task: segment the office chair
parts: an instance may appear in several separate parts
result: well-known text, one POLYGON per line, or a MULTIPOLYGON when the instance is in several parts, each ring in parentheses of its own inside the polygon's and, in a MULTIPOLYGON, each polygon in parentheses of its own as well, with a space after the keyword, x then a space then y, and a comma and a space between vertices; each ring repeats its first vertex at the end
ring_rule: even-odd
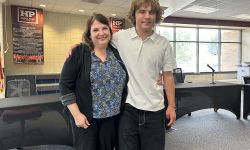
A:
POLYGON ((173 69, 173 74, 175 83, 184 83, 185 77, 183 73, 182 74, 182 69, 180 68, 177 68, 173 69))
MULTIPOLYGON (((27 120, 40 118, 42 116, 42 112, 41 108, 37 107, 27 107, 29 108, 24 108, 12 109, 4 110, 2 114, 3 118, 2 116, 3 123, 4 122, 8 124, 11 124, 16 122, 20 122, 20 129, 21 129, 20 133, 14 134, 4 138, 5 139, 11 137, 15 137, 21 134, 22 138, 29 132, 25 129, 26 121, 27 120)), ((6 86, 6 96, 7 98, 14 97, 19 97, 30 96, 32 92, 30 91, 32 90, 36 90, 31 88, 32 87, 30 81, 34 81, 36 80, 32 80, 22 79, 22 76, 18 76, 17 78, 11 79, 7 77, 5 78, 7 79, 6 86)), ((32 95, 34 95, 35 92, 34 91, 32 95)), ((32 132, 33 131, 29 131, 30 132, 28 133, 32 132)))
MULTIPOLYGON (((181 97, 185 97, 193 95, 191 94, 193 93, 182 91, 178 92, 176 92, 176 112, 180 111, 181 110, 187 112, 188 112, 188 116, 191 116, 191 113, 188 108, 182 107, 179 106, 179 104, 181 101, 181 97)), ((173 74, 175 83, 184 83, 185 77, 183 73, 182 74, 182 69, 180 68, 177 68, 173 69, 173 74)))

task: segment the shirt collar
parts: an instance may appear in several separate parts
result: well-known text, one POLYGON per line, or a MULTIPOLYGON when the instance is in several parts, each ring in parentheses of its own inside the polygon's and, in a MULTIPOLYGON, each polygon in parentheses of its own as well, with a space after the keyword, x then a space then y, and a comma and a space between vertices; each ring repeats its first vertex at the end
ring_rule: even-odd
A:
MULTIPOLYGON (((111 48, 109 46, 106 48, 107 52, 107 56, 106 61, 113 59, 112 58, 113 53, 112 52, 111 48)), ((100 59, 95 55, 95 51, 92 51, 91 54, 92 59, 95 61, 100 61, 100 59)))
MULTIPOLYGON (((130 33, 131 39, 139 37, 137 33, 136 32, 135 27, 133 27, 130 29, 130 33)), ((147 39, 152 39, 150 40, 154 41, 156 37, 156 33, 154 31, 153 34, 148 37, 147 39)))

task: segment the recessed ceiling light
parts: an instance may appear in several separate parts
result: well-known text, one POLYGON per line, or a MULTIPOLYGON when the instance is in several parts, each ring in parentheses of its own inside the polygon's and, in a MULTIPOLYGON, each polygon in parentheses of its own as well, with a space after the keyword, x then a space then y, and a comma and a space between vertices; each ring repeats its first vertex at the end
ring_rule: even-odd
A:
POLYGON ((112 16, 116 16, 116 14, 111 14, 112 16))
POLYGON ((199 5, 194 5, 185 9, 184 10, 184 11, 188 11, 200 13, 204 13, 207 14, 215 12, 219 10, 219 9, 214 8, 210 7, 198 6, 199 5))
POLYGON ((41 4, 38 6, 42 7, 46 7, 46 5, 45 4, 41 4))
POLYGON ((86 10, 81 9, 77 11, 81 12, 84 12, 86 10))
POLYGON ((246 20, 250 20, 250 14, 241 14, 233 16, 232 17, 246 20))

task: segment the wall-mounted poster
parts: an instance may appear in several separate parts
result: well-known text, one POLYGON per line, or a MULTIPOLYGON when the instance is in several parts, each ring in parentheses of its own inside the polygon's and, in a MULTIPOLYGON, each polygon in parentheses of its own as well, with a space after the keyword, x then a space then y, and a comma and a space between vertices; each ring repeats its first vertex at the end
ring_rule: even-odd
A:
POLYGON ((125 19, 119 18, 110 18, 111 22, 111 28, 113 33, 114 33, 122 29, 124 29, 125 25, 125 19))
POLYGON ((14 63, 21 64, 42 64, 44 63, 43 36, 43 25, 44 21, 43 10, 41 9, 27 7, 19 6, 11 6, 12 17, 12 21, 13 43, 13 57, 14 63))

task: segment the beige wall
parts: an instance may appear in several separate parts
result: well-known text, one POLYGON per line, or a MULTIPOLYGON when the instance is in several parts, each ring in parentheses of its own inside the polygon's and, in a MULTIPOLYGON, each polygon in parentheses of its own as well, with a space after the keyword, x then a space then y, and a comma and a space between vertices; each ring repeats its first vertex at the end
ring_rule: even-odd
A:
MULTIPOLYGON (((0 56, 1 60, 0 59, 2 67, 4 67, 3 50, 4 52, 3 45, 3 18, 4 20, 3 15, 3 9, 2 5, 3 5, 1 1, 0 4, 0 52, 1 58, 0 56)), ((1 92, 0 93, 0 98, 4 98, 5 96, 5 89, 1 92)))
MULTIPOLYGON (((38 65, 16 64, 13 63, 13 56, 12 37, 11 18, 10 7, 7 13, 7 28, 9 49, 5 56, 5 75, 22 74, 41 74, 56 73, 60 73, 65 57, 66 51, 73 45, 80 42, 82 38, 82 34, 84 30, 85 26, 84 26, 88 16, 77 15, 61 13, 48 12, 44 12, 44 29, 43 33, 44 39, 44 65, 38 65)), ((5 44, 6 47, 6 41, 5 44)))
MULTIPOLYGON (((44 12, 44 49, 45 61, 44 65, 34 65, 14 64, 13 62, 12 39, 12 35, 10 9, 8 9, 7 16, 7 28, 9 48, 8 52, 5 55, 5 75, 22 74, 43 74, 56 73, 60 73, 65 57, 66 51, 73 45, 80 42, 82 37, 82 34, 84 30, 85 26, 84 26, 88 16, 77 15, 61 13, 49 12, 44 12)), ((211 81, 211 74, 206 74, 204 75, 187 75, 186 78, 187 81, 197 82, 202 81, 211 81)), ((216 74, 215 77, 216 80, 236 78, 236 74, 216 74)), ((126 20, 126 28, 132 25, 126 20)), ((4 43, 6 47, 6 42, 4 42, 4 43)))
MULTIPOLYGON (((38 65, 16 64, 13 63, 13 55, 12 36, 11 15, 10 11, 10 7, 8 7, 7 14, 7 33, 9 48, 8 52, 4 55, 5 59, 6 70, 5 68, 6 75, 23 74, 49 74, 60 73, 63 63, 64 63, 66 51, 73 45, 77 43, 81 42, 82 36, 88 16, 68 14, 62 13, 48 12, 44 12, 44 29, 43 34, 44 38, 44 65, 38 65)), ((125 25, 127 29, 131 24, 126 20, 125 25)), ((6 48, 6 41, 5 46, 6 48)))
MULTIPOLYGON (((65 55, 67 50, 73 45, 77 43, 81 42, 82 36, 82 34, 85 28, 85 23, 88 18, 87 16, 76 15, 59 13, 47 12, 45 12, 44 35, 44 45, 45 63, 44 67, 45 67, 43 71, 38 73, 42 74, 47 73, 59 73, 65 60, 65 55)), ((37 71, 34 72, 37 73, 37 71)))

